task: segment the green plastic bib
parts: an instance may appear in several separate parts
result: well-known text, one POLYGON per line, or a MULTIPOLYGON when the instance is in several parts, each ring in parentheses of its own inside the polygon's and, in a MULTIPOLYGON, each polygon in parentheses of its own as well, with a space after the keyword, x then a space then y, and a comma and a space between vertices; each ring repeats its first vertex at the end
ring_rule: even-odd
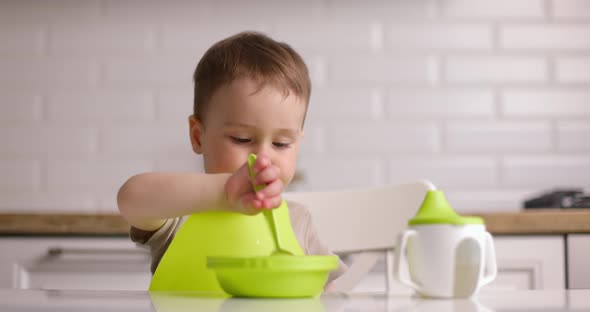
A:
MULTIPOLYGON (((249 257, 268 256, 274 251, 275 247, 270 227, 262 213, 252 216, 232 212, 212 211, 190 215, 178 231, 161 260, 153 276, 149 291, 193 291, 215 293, 226 295, 219 285, 213 270, 207 268, 207 256, 214 256, 249 257)), ((297 255, 305 255, 297 241, 291 226, 287 204, 284 200, 280 207, 276 209, 277 222, 281 228, 281 237, 285 245, 297 255)))
POLYGON ((483 219, 479 217, 465 216, 461 216, 452 209, 448 203, 443 192, 439 190, 432 190, 427 192, 424 200, 420 208, 415 217, 409 220, 408 224, 411 225, 436 224, 449 224, 456 225, 479 224, 484 224, 483 219))

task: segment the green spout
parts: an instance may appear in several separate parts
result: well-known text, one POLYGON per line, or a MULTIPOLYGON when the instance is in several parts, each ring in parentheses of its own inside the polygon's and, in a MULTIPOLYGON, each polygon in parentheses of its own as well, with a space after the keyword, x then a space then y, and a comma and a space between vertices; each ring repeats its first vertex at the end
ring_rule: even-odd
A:
POLYGON ((452 209, 447 201, 443 192, 439 190, 430 190, 426 195, 422 204, 415 217, 409 220, 408 224, 411 225, 436 224, 449 224, 456 225, 479 224, 484 224, 483 219, 479 217, 467 216, 461 216, 452 209))

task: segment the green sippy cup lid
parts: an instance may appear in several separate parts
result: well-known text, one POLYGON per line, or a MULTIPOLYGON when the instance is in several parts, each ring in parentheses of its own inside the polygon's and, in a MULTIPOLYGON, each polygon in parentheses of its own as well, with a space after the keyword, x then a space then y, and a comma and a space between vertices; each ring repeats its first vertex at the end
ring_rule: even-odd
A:
POLYGON ((443 192, 439 190, 432 190, 427 193, 423 202, 415 217, 409 220, 408 225, 435 224, 450 224, 457 225, 480 224, 484 224, 483 219, 479 217, 467 216, 461 216, 458 214, 451 208, 446 199, 443 192))

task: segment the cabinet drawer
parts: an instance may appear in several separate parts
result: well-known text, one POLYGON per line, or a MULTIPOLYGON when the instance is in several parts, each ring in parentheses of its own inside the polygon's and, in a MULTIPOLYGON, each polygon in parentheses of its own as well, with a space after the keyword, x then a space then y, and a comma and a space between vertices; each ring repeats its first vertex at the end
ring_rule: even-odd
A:
POLYGON ((575 235, 568 235, 568 260, 569 288, 574 289, 590 288, 590 234, 577 234, 575 235))
POLYGON ((485 288, 492 289, 565 289, 565 266, 564 255, 565 257, 564 237, 556 235, 554 236, 498 236, 494 237, 498 267, 498 275, 495 281, 485 288))
MULTIPOLYGON (((495 236, 494 241, 498 271, 496 279, 490 284, 482 288, 483 292, 490 290, 545 289, 565 289, 565 245, 563 236, 557 235, 550 236, 495 236)), ((385 291, 385 256, 375 266, 371 272, 356 286, 355 291, 385 291)), ((392 291, 396 293, 413 293, 410 289, 395 280, 392 286, 392 291)))
POLYGON ((0 249, 7 252, 0 256, 0 287, 12 288, 55 289, 123 290, 147 290, 151 277, 150 268, 150 256, 148 251, 134 245, 127 237, 107 238, 49 238, 27 237, 12 237, 8 238, 0 238, 0 249))

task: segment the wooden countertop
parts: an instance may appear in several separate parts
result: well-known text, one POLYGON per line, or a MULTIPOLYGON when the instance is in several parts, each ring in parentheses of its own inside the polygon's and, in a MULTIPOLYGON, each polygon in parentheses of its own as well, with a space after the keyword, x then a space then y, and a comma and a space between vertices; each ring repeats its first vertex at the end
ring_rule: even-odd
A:
POLYGON ((0 214, 0 235, 102 235, 128 235, 129 231, 129 226, 125 220, 118 214, 0 214))
MULTIPOLYGON (((129 225, 117 214, 0 214, 0 235, 123 235, 128 235, 129 225)), ((475 214, 484 218, 488 230, 493 234, 555 234, 578 233, 590 233, 590 209, 538 209, 512 213, 497 213, 475 214)))
POLYGON ((574 209, 539 209, 525 210, 515 213, 499 213, 477 214, 485 219, 486 227, 492 234, 558 234, 583 233, 590 233, 590 209, 585 209, 576 208, 574 209))

